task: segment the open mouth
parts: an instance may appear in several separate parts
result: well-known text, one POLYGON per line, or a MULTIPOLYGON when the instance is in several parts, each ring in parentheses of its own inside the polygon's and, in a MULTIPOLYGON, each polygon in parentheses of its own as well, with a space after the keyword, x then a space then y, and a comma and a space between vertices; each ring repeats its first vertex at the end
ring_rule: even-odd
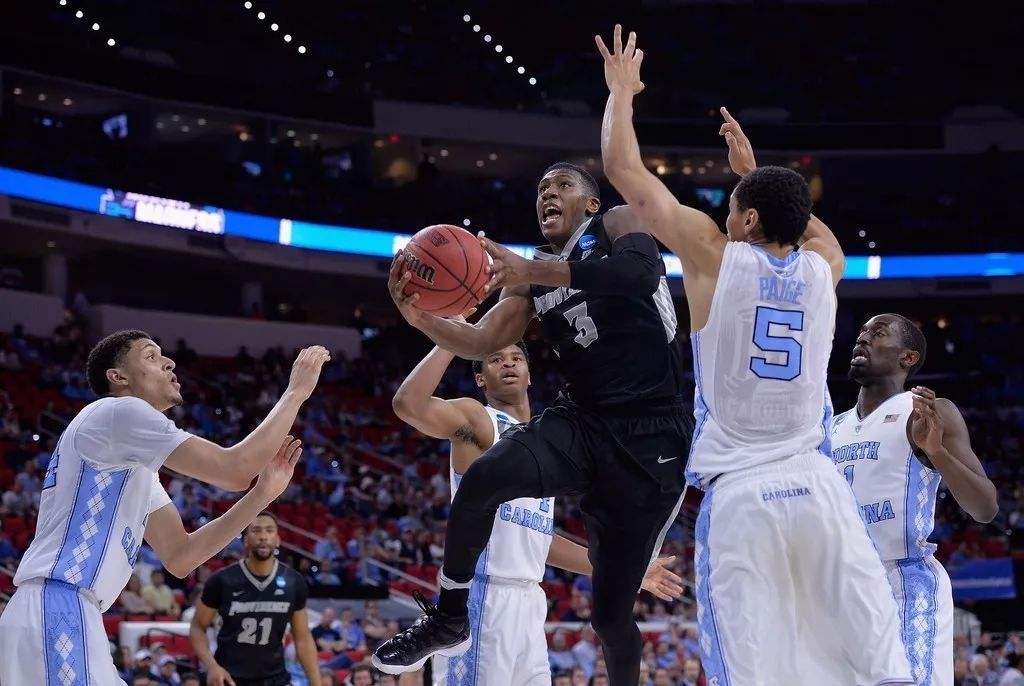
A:
POLYGON ((866 348, 859 346, 854 348, 852 360, 851 358, 850 366, 863 366, 868 364, 869 360, 869 354, 866 348))
POLYGON ((542 224, 545 226, 556 221, 562 216, 562 210, 556 206, 551 205, 544 207, 542 214, 542 224))

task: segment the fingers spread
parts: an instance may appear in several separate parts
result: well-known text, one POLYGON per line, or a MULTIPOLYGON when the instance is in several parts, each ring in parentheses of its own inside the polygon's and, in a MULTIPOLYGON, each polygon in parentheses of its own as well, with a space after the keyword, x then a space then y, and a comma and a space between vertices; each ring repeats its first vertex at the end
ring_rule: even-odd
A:
POLYGON ((621 33, 622 33, 622 28, 620 24, 616 24, 614 28, 613 37, 613 42, 614 54, 618 55, 622 54, 623 48, 621 33))
POLYGON ((611 57, 610 53, 601 36, 596 34, 595 40, 597 47, 600 53, 605 59, 609 59, 611 57))

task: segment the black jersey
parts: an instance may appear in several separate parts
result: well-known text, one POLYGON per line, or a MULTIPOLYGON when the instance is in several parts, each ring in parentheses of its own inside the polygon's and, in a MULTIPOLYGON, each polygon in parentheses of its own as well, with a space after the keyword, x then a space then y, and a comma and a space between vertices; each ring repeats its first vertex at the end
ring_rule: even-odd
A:
MULTIPOLYGON (((676 339, 677 321, 663 266, 659 288, 653 294, 619 295, 593 294, 566 287, 555 288, 531 285, 530 292, 546 338, 559 359, 559 366, 569 397, 578 403, 599 407, 655 402, 683 395, 681 350, 676 339)), ((560 254, 551 254, 549 247, 538 248, 534 254, 535 259, 576 261, 602 259, 611 253, 611 242, 604 228, 602 215, 595 215, 578 228, 560 254)))
POLYGON ((218 610, 222 623, 217 639, 216 660, 235 679, 272 679, 278 676, 287 677, 284 657, 283 636, 294 612, 305 608, 308 595, 307 584, 300 574, 282 564, 276 563, 272 574, 263 579, 253 576, 243 561, 224 568, 210 577, 205 585, 201 599, 204 604, 218 610))

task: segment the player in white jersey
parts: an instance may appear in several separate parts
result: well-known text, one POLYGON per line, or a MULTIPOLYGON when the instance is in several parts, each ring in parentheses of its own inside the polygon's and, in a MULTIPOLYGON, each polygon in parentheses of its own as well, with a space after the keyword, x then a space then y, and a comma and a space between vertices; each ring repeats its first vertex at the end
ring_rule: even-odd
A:
POLYGON ((632 98, 644 88, 638 72, 643 58, 631 33, 624 49, 618 25, 612 51, 597 37, 610 92, 602 132, 602 151, 606 175, 656 238, 681 258, 694 354, 696 428, 687 469, 689 481, 705 491, 696 526, 695 562, 700 639, 709 686, 754 686, 815 684, 871 686, 912 683, 900 636, 899 613, 891 593, 883 587, 885 572, 858 515, 852 492, 831 465, 828 426, 832 414, 825 380, 835 321, 835 286, 845 270, 843 251, 829 229, 812 215, 807 183, 794 171, 779 167, 756 168, 752 150, 738 123, 722 108, 730 165, 742 178, 731 195, 725 235, 705 213, 683 206, 644 164, 632 124, 632 98))
POLYGON ((904 392, 907 381, 922 367, 926 353, 925 337, 915 323, 896 313, 874 316, 860 328, 848 374, 860 387, 856 406, 834 418, 832 425, 832 455, 836 466, 853 488, 862 516, 888 574, 888 580, 900 606, 903 639, 917 686, 950 686, 953 682, 953 600, 949 577, 933 555, 936 546, 928 542, 934 523, 936 499, 940 480, 944 480, 959 505, 978 522, 990 522, 998 512, 997 492, 972 449, 966 425, 956 406, 922 385, 904 392))
POLYGON ((95 345, 86 363, 90 385, 100 398, 79 411, 59 439, 44 480, 35 536, 19 565, 14 581, 17 589, 0 619, 0 686, 105 686, 124 684, 113 666, 101 614, 113 604, 128 581, 144 539, 170 572, 182 578, 221 550, 285 489, 300 454, 300 442, 286 435, 302 403, 310 396, 329 353, 319 345, 302 351, 294 364, 288 389, 258 428, 237 445, 226 449, 177 428, 162 412, 183 401, 172 362, 146 332, 131 330, 112 334, 95 345), (191 533, 185 531, 179 513, 156 477, 161 466, 232 491, 247 490, 255 477, 259 482, 223 515, 191 533))
MULTIPOLYGON (((592 572, 586 548, 554 533, 554 498, 521 497, 499 506, 489 542, 479 558, 469 594, 470 639, 467 644, 432 658, 434 686, 550 686, 551 677, 544 626, 547 610, 546 596, 538 583, 543 580, 545 564, 588 575, 592 572)), ((471 397, 445 400, 432 396, 455 355, 436 346, 408 376, 396 393, 393 405, 398 416, 427 435, 451 441, 450 472, 452 499, 467 468, 488 448, 495 444, 504 431, 529 420, 531 413, 527 390, 530 382, 528 359, 523 343, 507 347, 473 363, 474 379, 486 398, 486 405, 471 397)), ((662 558, 650 566, 641 587, 666 601, 682 594, 682 580, 666 568, 673 558, 662 558)), ((374 666, 383 671, 397 671, 373 657, 374 666)), ((536 468, 531 463, 522 468, 536 468)))

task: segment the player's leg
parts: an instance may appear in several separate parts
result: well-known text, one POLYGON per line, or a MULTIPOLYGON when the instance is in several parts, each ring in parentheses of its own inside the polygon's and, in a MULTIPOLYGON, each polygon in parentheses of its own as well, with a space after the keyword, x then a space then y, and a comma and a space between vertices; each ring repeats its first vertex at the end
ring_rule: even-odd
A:
POLYGON ((543 589, 537 584, 531 584, 518 592, 516 631, 520 648, 517 663, 510 682, 510 686, 550 686, 552 678, 548 654, 548 648, 544 625, 547 615, 547 600, 543 589))
POLYGON ((763 482, 757 478, 716 482, 704 493, 695 527, 695 581, 698 606, 697 620, 702 661, 709 683, 718 686, 780 686, 799 683, 828 683, 805 681, 798 675, 797 632, 800 619, 795 609, 795 591, 789 568, 785 511, 762 498, 763 482))
POLYGON ((800 583, 801 612, 813 622, 799 640, 803 648, 802 659, 833 675, 832 682, 852 678, 857 686, 911 684, 910 671, 903 645, 899 612, 882 563, 868 535, 852 492, 845 480, 827 463, 823 468, 803 474, 810 494, 799 499, 803 511, 791 519, 790 535, 797 546, 793 561, 793 573, 800 583))
POLYGON ((464 613, 470 583, 473 578, 478 559, 490 538, 495 514, 500 504, 521 497, 552 497, 582 490, 588 477, 573 454, 581 443, 577 440, 578 424, 574 414, 558 407, 549 409, 524 426, 510 429, 501 440, 474 462, 462 477, 453 500, 447 527, 445 554, 440 581, 441 589, 439 607, 445 613, 455 615, 464 613))
POLYGON ((44 622, 42 606, 42 584, 31 583, 19 586, 0 616, 0 685, 28 683, 35 684, 47 684, 45 651, 43 646, 44 622))
POLYGON ((914 681, 919 686, 947 685, 952 682, 953 647, 952 640, 952 594, 948 576, 937 561, 930 557, 884 562, 889 582, 899 607, 902 636, 914 681))

